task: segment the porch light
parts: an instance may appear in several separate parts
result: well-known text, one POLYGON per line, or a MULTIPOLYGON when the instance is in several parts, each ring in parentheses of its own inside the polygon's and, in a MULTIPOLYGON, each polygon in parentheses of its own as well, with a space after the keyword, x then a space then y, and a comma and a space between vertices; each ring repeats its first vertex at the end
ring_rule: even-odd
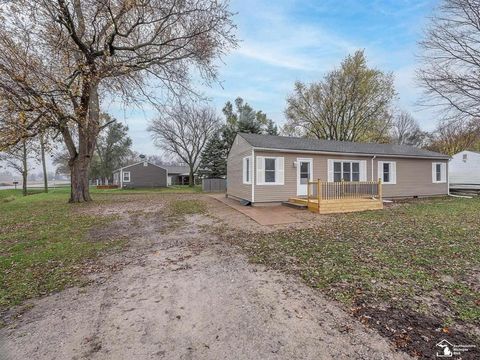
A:
POLYGON ((296 168, 297 166, 297 161, 293 161, 293 167, 296 168))

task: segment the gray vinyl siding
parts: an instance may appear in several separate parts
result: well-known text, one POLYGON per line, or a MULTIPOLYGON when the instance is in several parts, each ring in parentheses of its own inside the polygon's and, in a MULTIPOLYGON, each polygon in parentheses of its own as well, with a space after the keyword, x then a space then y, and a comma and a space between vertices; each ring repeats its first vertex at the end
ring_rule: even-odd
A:
MULTIPOLYGON (((358 156, 326 155, 269 151, 255 151, 255 156, 265 156, 284 157, 284 185, 256 185, 256 168, 254 169, 255 193, 255 203, 285 201, 292 197, 297 196, 297 170, 293 164, 299 158, 313 158, 313 179, 328 180, 328 159, 355 160, 366 160, 366 173, 367 180, 378 180, 377 161, 396 161, 396 184, 383 185, 383 191, 384 197, 401 197, 447 195, 448 191, 448 183, 438 184, 432 182, 432 162, 448 162, 445 160, 378 157, 373 162, 373 178, 372 174, 372 157, 358 156)), ((235 165, 240 164, 240 173, 232 172, 242 183, 241 164, 243 156, 250 156, 251 150, 248 155, 239 155, 239 159, 232 155, 229 164, 235 165)), ((229 193, 234 193, 236 189, 230 188, 229 193)), ((236 181, 230 187, 236 187, 236 181)), ((447 178, 448 176, 448 164, 447 166, 447 178)), ((232 179, 229 173, 228 178, 232 179)))
POLYGON ((133 188, 152 187, 167 187, 167 170, 164 169, 149 163, 145 167, 143 163, 140 163, 123 169, 123 172, 130 172, 130 182, 124 182, 123 187, 133 188))
POLYGON ((396 184, 383 184, 383 193, 384 197, 398 197, 429 196, 446 195, 448 192, 448 180, 444 183, 432 183, 432 163, 447 163, 447 180, 448 178, 448 160, 424 159, 394 158, 378 158, 374 163, 374 176, 378 174, 377 161, 396 161, 396 184))
POLYGON ((252 201, 252 184, 243 184, 243 158, 252 155, 252 147, 241 137, 237 135, 231 148, 229 154, 227 161, 227 194, 242 199, 252 201))

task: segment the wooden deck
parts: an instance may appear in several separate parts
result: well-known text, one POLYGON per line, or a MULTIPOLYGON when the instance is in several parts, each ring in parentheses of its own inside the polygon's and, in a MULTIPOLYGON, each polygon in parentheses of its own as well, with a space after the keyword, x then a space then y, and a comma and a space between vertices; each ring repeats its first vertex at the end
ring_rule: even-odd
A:
POLYGON ((379 210, 383 209, 383 202, 378 199, 345 199, 323 200, 319 203, 317 199, 312 199, 309 201, 305 198, 290 198, 289 202, 306 205, 310 211, 322 214, 342 213, 372 210, 379 210))
POLYGON ((293 203, 307 205, 308 210, 322 214, 340 213, 383 209, 382 192, 382 185, 381 181, 355 182, 326 182, 319 180, 308 182, 308 195, 304 198, 295 197, 288 200, 293 203))

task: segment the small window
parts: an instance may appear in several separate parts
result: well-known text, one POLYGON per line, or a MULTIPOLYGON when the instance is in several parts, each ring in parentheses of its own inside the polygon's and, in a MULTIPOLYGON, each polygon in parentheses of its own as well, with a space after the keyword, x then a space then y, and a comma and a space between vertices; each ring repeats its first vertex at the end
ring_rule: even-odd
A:
POLYGON ((435 183, 446 183, 447 179, 446 172, 446 163, 432 163, 432 182, 435 183))
POLYGON ((251 184, 251 157, 247 157, 243 158, 243 183, 246 184, 251 184))
POLYGON ((334 181, 337 182, 341 181, 342 179, 342 163, 340 162, 334 162, 334 181))
POLYGON ((468 157, 467 154, 463 154, 463 162, 466 162, 468 157))
POLYGON ((388 161, 389 162, 379 161, 378 164, 378 177, 382 182, 384 184, 396 184, 396 162, 388 161))
POLYGON ((390 164, 388 163, 384 163, 383 166, 383 182, 385 183, 389 183, 390 181, 390 164))
POLYGON ((145 160, 145 162, 143 162, 143 166, 146 167, 148 166, 148 164, 145 160))
POLYGON ((357 182, 360 181, 360 164, 357 162, 353 162, 352 165, 352 180, 353 182, 357 182))
POLYGON ((257 156, 255 161, 256 167, 256 178, 257 176, 256 185, 284 185, 284 157, 271 157, 257 156))
POLYGON ((268 183, 275 183, 275 178, 276 159, 274 158, 265 158, 265 182, 268 183))
POLYGON ((344 162, 343 165, 343 180, 346 181, 351 181, 351 163, 347 162, 344 162))
POLYGON ((130 172, 123 172, 123 182, 130 182, 130 172))

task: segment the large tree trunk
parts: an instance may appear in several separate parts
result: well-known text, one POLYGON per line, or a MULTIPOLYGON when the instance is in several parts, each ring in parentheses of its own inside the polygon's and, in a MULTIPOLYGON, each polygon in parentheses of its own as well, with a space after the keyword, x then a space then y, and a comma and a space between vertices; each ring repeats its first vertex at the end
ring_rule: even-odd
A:
POLYGON ((41 132, 40 137, 41 157, 42 166, 43 170, 44 185, 44 189, 45 193, 48 193, 48 178, 46 166, 45 155, 45 145, 44 140, 45 142, 44 136, 41 132))
POLYGON ((189 187, 193 187, 194 185, 194 171, 193 167, 190 167, 189 178, 189 187))
POLYGON ((69 162, 71 174, 71 193, 69 202, 74 203, 87 202, 92 200, 90 195, 89 188, 88 176, 90 161, 91 157, 88 157, 84 155, 80 155, 74 159, 69 162))
POLYGON ((99 121, 99 117, 100 113, 99 108, 98 85, 91 84, 90 89, 88 111, 85 115, 85 120, 82 126, 78 126, 78 148, 74 144, 72 138, 69 132, 64 134, 64 139, 67 135, 66 143, 70 153, 69 165, 71 174, 71 194, 69 202, 72 203, 87 202, 92 200, 89 190, 89 169, 95 147, 98 134, 100 130, 99 121))

